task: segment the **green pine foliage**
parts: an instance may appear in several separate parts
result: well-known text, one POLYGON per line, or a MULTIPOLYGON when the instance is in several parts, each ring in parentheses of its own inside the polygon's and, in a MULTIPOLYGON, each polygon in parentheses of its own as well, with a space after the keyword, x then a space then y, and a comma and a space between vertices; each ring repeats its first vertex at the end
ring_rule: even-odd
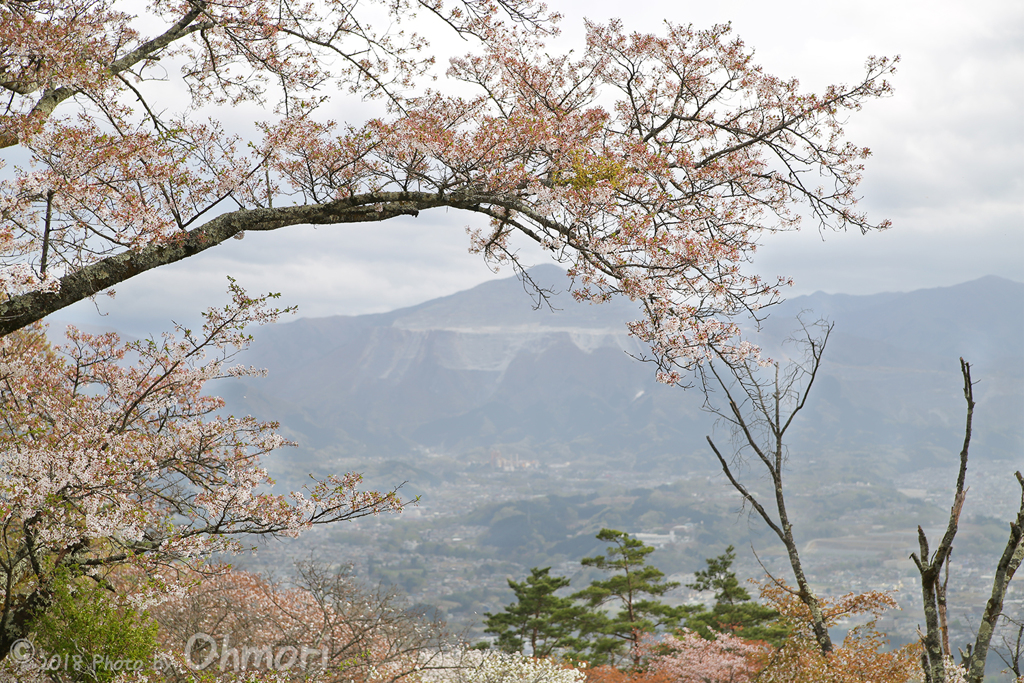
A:
POLYGON ((497 648, 509 653, 525 652, 527 643, 532 656, 536 658, 549 657, 557 653, 575 651, 580 644, 575 635, 587 610, 570 598, 555 595, 557 590, 568 587, 570 582, 568 578, 551 576, 549 568, 531 568, 531 574, 524 582, 507 581, 517 600, 498 614, 485 613, 485 632, 497 635, 497 648))
POLYGON ((610 529, 601 529, 596 538, 611 544, 603 556, 583 558, 581 564, 612 573, 609 578, 592 582, 590 586, 572 596, 592 609, 611 609, 611 613, 597 612, 583 624, 581 636, 589 640, 588 656, 591 665, 618 664, 628 659, 634 668, 639 668, 641 661, 638 646, 644 634, 673 629, 687 616, 691 608, 670 606, 659 600, 664 594, 680 584, 666 581, 663 572, 646 564, 648 557, 655 549, 623 532, 610 529))
POLYGON ((715 599, 717 604, 732 605, 752 600, 749 592, 740 585, 735 573, 731 571, 731 567, 736 557, 734 546, 729 545, 724 554, 714 558, 706 558, 707 569, 695 572, 695 582, 685 585, 689 588, 702 592, 715 590, 715 599))
POLYGON ((125 671, 151 671, 157 649, 157 624, 148 615, 120 602, 116 594, 96 584, 93 580, 64 573, 56 577, 53 602, 50 609, 39 619, 33 640, 38 652, 52 661, 59 657, 61 662, 56 671, 62 680, 91 683, 106 683, 125 671))
POLYGON ((777 611, 756 603, 731 570, 736 557, 734 546, 729 546, 724 554, 705 560, 707 567, 695 573, 695 581, 686 586, 699 591, 714 591, 715 605, 710 610, 700 606, 671 606, 662 601, 666 593, 680 584, 665 580, 664 573, 646 563, 654 548, 624 532, 603 528, 596 538, 610 544, 603 555, 583 558, 580 564, 609 573, 607 578, 593 581, 588 587, 567 597, 557 596, 557 592, 570 586, 569 578, 550 576, 550 568, 534 568, 524 582, 507 581, 517 600, 497 614, 486 613, 485 632, 497 635, 497 648, 510 653, 527 652, 537 658, 556 657, 587 661, 591 667, 609 664, 639 670, 643 661, 637 647, 645 634, 669 632, 684 626, 712 641, 717 633, 727 633, 751 640, 762 640, 778 646, 789 634, 777 611))
POLYGON ((716 633, 727 633, 751 640, 763 640, 779 647, 790 632, 779 619, 779 613, 752 600, 750 594, 739 582, 731 567, 736 557, 734 547, 729 545, 723 555, 706 559, 707 569, 695 572, 695 581, 686 586, 697 591, 715 591, 715 604, 712 609, 695 611, 687 616, 685 626, 709 640, 714 639, 716 633))

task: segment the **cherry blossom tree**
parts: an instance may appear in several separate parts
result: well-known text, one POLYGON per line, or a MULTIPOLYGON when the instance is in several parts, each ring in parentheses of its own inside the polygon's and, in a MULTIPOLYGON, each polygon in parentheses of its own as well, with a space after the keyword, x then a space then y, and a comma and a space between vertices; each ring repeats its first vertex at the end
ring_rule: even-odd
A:
POLYGON ((66 347, 53 349, 39 326, 0 338, 0 620, 0 660, 7 656, 14 641, 27 637, 52 600, 55 576, 86 577, 109 587, 109 574, 119 568, 132 568, 145 579, 133 592, 139 602, 175 588, 178 568, 198 566, 209 553, 244 548, 241 538, 256 535, 295 535, 309 527, 402 508, 397 494, 359 491, 360 476, 352 474, 311 483, 306 491, 284 496, 267 493, 264 486, 271 483, 259 460, 288 442, 274 432, 276 425, 222 414, 223 401, 202 391, 210 379, 259 373, 255 369, 229 365, 234 354, 250 342, 243 330, 248 323, 274 320, 281 311, 269 307, 266 297, 250 298, 233 282, 231 304, 207 311, 202 330, 179 329, 179 336, 124 344, 113 334, 93 336, 70 329, 66 347))
POLYGON ((654 672, 664 674, 668 680, 678 683, 747 683, 754 680, 764 663, 771 648, 763 643, 747 640, 728 634, 720 633, 710 640, 693 631, 684 628, 677 636, 665 636, 655 644, 647 643, 644 648, 654 653, 650 658, 649 668, 654 672))
POLYGON ((554 56, 544 42, 557 17, 531 0, 398 0, 375 6, 339 1, 158 0, 147 7, 117 0, 12 0, 0 7, 0 86, 6 93, 0 140, 19 159, 0 184, 0 331, 3 335, 152 268, 180 260, 250 231, 276 230, 291 225, 377 222, 442 206, 489 216, 490 228, 472 233, 472 247, 492 260, 517 262, 509 241, 515 233, 537 243, 570 268, 575 296, 596 301, 621 293, 643 304, 647 314, 630 329, 651 344, 669 382, 713 346, 743 355, 730 316, 776 301, 783 280, 766 282, 741 270, 763 231, 793 229, 806 214, 825 227, 876 229, 854 206, 866 150, 844 139, 843 122, 867 101, 888 94, 895 60, 871 57, 860 80, 811 93, 791 81, 766 74, 726 24, 705 29, 667 23, 664 35, 627 33, 618 22, 588 25, 585 50, 554 56), (423 37, 402 32, 417 12, 434 16, 471 42, 475 52, 452 62, 439 90, 427 88, 432 65, 423 37), (340 124, 323 113, 333 92, 345 97, 379 97, 389 104, 387 116, 340 124), (228 131, 227 119, 245 103, 263 107, 248 131, 228 131))
POLYGON ((306 527, 401 507, 396 495, 358 491, 358 475, 328 479, 288 498, 261 492, 268 479, 258 460, 286 443, 266 422, 216 415, 223 403, 201 392, 208 379, 251 371, 226 366, 234 349, 246 346, 243 324, 271 319, 276 313, 233 286, 233 305, 209 313, 203 329, 132 344, 72 330, 64 350, 50 348, 35 321, 143 273, 252 232, 296 225, 378 222, 443 206, 489 217, 490 228, 471 233, 471 247, 493 261, 517 264, 510 240, 518 233, 570 267, 577 299, 597 301, 619 293, 641 302, 647 313, 630 331, 651 345, 665 382, 712 352, 727 359, 747 354, 730 316, 774 302, 784 281, 766 282, 741 270, 763 231, 793 229, 805 213, 825 227, 885 228, 856 211, 856 190, 868 150, 845 140, 842 122, 867 101, 889 94, 894 60, 869 58, 862 79, 815 94, 760 70, 751 51, 723 25, 705 29, 667 24, 664 36, 627 33, 619 23, 587 25, 587 45, 578 55, 550 55, 544 41, 557 17, 530 0, 395 0, 375 6, 334 0, 155 0, 146 7, 121 0, 11 0, 0 5, 0 87, 6 92, 0 138, 9 165, 0 181, 0 441, 0 515, 1 658, 51 600, 50 578, 59 570, 105 583, 114 567, 129 565, 148 578, 139 598, 174 587, 177 570, 217 550, 238 548, 244 534, 294 534, 306 527), (423 37, 402 31, 418 10, 474 43, 476 52, 453 61, 443 83, 466 95, 427 88, 433 66, 423 37), (366 121, 335 123, 324 113, 333 93, 383 99, 388 114, 366 121), (225 122, 247 104, 261 107, 260 119, 235 131, 225 122))
POLYGON ((282 582, 235 569, 204 578, 196 588, 175 596, 154 608, 161 644, 181 671, 172 671, 170 679, 184 681, 195 675, 217 675, 252 669, 269 675, 275 672, 290 680, 308 680, 311 676, 322 682, 373 681, 387 683, 437 670, 451 639, 444 626, 408 609, 401 596, 383 586, 373 589, 359 585, 344 567, 333 568, 320 561, 299 562, 294 579, 282 582))

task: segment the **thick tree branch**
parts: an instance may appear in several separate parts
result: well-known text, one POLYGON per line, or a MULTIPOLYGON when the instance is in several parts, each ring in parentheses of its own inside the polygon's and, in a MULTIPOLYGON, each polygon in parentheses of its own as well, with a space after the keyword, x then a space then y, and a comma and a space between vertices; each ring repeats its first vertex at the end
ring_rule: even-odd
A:
POLYGON ((30 292, 0 302, 0 336, 4 336, 69 305, 97 294, 146 271, 190 257, 217 245, 245 231, 269 231, 293 225, 308 224, 316 225, 376 222, 402 215, 415 216, 422 210, 440 207, 450 207, 486 213, 483 204, 508 204, 508 198, 465 192, 449 194, 414 192, 382 192, 366 194, 322 204, 275 208, 243 209, 224 214, 179 236, 135 250, 119 253, 82 268, 61 278, 59 292, 30 292))
POLYGON ((741 495, 758 513, 775 534, 785 543, 785 534, 771 518, 767 512, 746 488, 736 479, 727 462, 717 447, 712 440, 710 436, 706 436, 707 441, 717 457, 725 475, 733 486, 741 495))
MULTIPOLYGON (((192 22, 203 13, 206 2, 194 2, 192 9, 170 28, 159 36, 145 43, 121 58, 111 63, 108 72, 113 76, 119 75, 174 42, 196 31, 214 25, 208 22, 191 26, 192 22)), ((66 85, 46 89, 30 112, 29 117, 38 120, 45 120, 63 102, 81 92, 80 88, 74 86, 66 85)), ((37 82, 15 86, 8 84, 0 84, 1 86, 20 94, 29 94, 41 87, 37 82)), ((0 133, 0 149, 17 145, 19 140, 16 134, 5 131, 0 133)))

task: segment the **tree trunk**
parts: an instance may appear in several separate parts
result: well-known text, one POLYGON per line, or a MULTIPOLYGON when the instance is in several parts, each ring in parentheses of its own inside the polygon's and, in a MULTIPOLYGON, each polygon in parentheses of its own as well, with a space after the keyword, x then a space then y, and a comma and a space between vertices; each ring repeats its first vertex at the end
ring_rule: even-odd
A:
MULTIPOLYGON (((946 679, 942 633, 944 624, 944 615, 940 614, 940 595, 943 590, 940 581, 942 568, 947 562, 957 530, 966 495, 965 482, 975 403, 973 399, 973 386, 970 373, 970 365, 961 358, 960 362, 963 381, 963 393, 967 406, 964 439, 959 457, 960 462, 954 497, 946 529, 934 553, 930 555, 927 538, 922 527, 918 526, 919 553, 912 553, 910 557, 915 563, 921 576, 923 609, 925 614, 926 633, 922 635, 926 661, 925 672, 930 683, 945 683, 946 679)), ((942 595, 942 605, 943 611, 945 599, 942 595)))
POLYGON ((1020 508, 1016 520, 1010 524, 1010 536, 996 569, 991 596, 987 603, 978 631, 974 649, 970 657, 968 676, 968 683, 983 683, 985 666, 992 637, 999 617, 1002 613, 1004 597, 1008 586, 1024 557, 1024 478, 1019 470, 1016 475, 1022 491, 1020 508))
POLYGON ((52 601, 52 596, 50 592, 37 588, 17 605, 11 605, 5 612, 0 623, 0 662, 7 658, 16 642, 27 638, 31 632, 37 620, 49 607, 52 601))

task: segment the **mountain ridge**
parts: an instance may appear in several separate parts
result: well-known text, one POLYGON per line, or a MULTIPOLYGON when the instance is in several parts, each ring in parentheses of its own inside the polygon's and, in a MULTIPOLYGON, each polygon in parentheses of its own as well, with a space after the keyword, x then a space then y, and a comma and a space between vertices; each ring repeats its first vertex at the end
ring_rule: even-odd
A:
MULTIPOLYGON (((301 319, 260 329, 245 362, 270 368, 269 380, 237 380, 225 394, 233 408, 281 421, 288 436, 301 443, 306 465, 326 458, 411 457, 424 449, 447 453, 456 458, 483 461, 495 452, 543 462, 585 459, 613 462, 640 469, 676 466, 705 455, 704 435, 714 427, 697 394, 657 384, 652 369, 633 360, 645 350, 624 328, 636 309, 627 299, 599 305, 578 304, 566 292, 565 273, 550 265, 529 271, 542 287, 562 285, 546 307, 536 309, 520 283, 512 279, 490 281, 465 291, 386 313, 301 319)), ((778 304, 752 338, 774 351, 796 326, 795 314, 811 305, 836 322, 818 386, 796 436, 795 448, 844 450, 899 449, 904 467, 927 458, 941 444, 955 438, 962 407, 956 357, 965 356, 974 363, 984 391, 979 391, 978 443, 1002 451, 1024 445, 1024 364, 1014 350, 1024 336, 1024 315, 1013 315, 1024 303, 1024 284, 993 276, 950 287, 862 296, 815 293, 778 304)))

